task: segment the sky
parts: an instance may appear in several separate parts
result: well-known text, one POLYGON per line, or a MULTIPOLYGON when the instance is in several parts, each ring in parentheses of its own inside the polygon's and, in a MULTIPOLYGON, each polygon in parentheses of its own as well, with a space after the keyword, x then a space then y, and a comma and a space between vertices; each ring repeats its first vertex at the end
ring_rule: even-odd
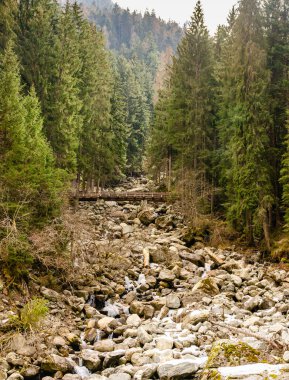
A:
MULTIPOLYGON (((136 10, 144 12, 146 9, 150 10, 154 9, 157 15, 166 20, 173 20, 178 22, 182 26, 192 15, 196 0, 115 0, 121 7, 128 8, 131 10, 136 10)), ((237 0, 202 0, 203 9, 204 9, 206 23, 211 33, 215 32, 218 25, 224 23, 230 10, 237 2, 237 0)))

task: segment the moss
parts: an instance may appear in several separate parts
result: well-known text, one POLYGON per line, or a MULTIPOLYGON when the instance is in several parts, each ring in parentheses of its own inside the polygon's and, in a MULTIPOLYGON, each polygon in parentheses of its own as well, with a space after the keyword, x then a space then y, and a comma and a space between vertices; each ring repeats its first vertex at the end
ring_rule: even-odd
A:
POLYGON ((214 345, 209 356, 206 368, 216 368, 224 366, 235 366, 248 364, 257 363, 262 361, 261 354, 259 351, 254 349, 250 346, 242 342, 233 343, 228 340, 224 341, 220 341, 214 344, 214 345))
POLYGON ((215 369, 211 369, 213 370, 205 370, 202 375, 201 380, 222 380, 221 374, 215 369))

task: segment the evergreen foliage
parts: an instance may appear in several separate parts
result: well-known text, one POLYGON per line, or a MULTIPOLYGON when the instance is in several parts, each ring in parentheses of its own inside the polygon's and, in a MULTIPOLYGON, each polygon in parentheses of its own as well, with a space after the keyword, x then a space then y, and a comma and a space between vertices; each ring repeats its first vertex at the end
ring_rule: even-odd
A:
MULTIPOLYGON (((1 218, 8 220, 15 236, 13 241, 6 241, 0 246, 9 269, 18 261, 24 269, 31 264, 27 239, 27 232, 31 226, 38 226, 58 214, 67 182, 75 179, 83 191, 105 186, 119 180, 128 174, 136 175, 142 172, 146 158, 151 172, 167 189, 180 192, 183 207, 196 222, 201 215, 217 215, 223 217, 252 244, 264 239, 270 249, 270 233, 282 223, 284 215, 287 230, 289 223, 289 133, 288 128, 289 0, 240 0, 230 13, 226 25, 221 25, 212 39, 205 25, 201 2, 198 0, 191 20, 184 31, 175 23, 162 21, 152 12, 141 14, 122 9, 110 1, 85 1, 83 7, 76 2, 59 2, 55 0, 2 0, 0 4, 0 162, 1 218), (158 96, 153 91, 160 88, 158 96)), ((5 233, 0 229, 1 237, 5 239, 5 233)))
POLYGON ((58 209, 61 201, 60 194, 64 187, 65 175, 61 170, 55 169, 53 153, 44 136, 42 130, 43 122, 39 105, 33 88, 28 96, 22 96, 18 62, 10 42, 4 53, 0 58, 0 98, 0 108, 1 112, 0 125, 1 144, 0 149, 0 180, 2 193, 3 206, 10 218, 14 219, 16 210, 20 208, 16 215, 23 223, 23 215, 26 221, 33 222, 52 217, 58 209))
POLYGON ((288 0, 267 0, 261 3, 253 0, 241 0, 236 8, 233 8, 228 17, 227 25, 220 25, 213 40, 209 37, 204 25, 200 1, 198 1, 191 22, 178 48, 177 53, 169 70, 169 76, 165 88, 160 92, 151 129, 149 149, 149 159, 152 174, 159 178, 165 178, 168 186, 173 182, 176 188, 194 201, 183 203, 187 211, 191 207, 191 214, 198 212, 205 214, 214 211, 222 212, 226 218, 251 244, 263 238, 270 249, 270 234, 280 221, 280 205, 282 198, 280 180, 280 170, 283 155, 283 165, 281 183, 283 187, 283 202, 288 220, 289 198, 287 193, 288 173, 288 133, 286 129, 286 110, 288 106, 288 51, 289 45, 288 32, 288 0), (206 194, 209 189, 211 208, 202 207, 205 203, 197 203, 199 193, 206 194))

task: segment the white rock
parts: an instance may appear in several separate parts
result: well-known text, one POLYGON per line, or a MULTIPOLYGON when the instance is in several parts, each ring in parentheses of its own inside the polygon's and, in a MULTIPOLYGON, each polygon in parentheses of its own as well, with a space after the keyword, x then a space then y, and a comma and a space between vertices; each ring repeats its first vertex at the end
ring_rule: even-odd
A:
POLYGON ((174 294, 171 294, 167 296, 166 301, 166 306, 171 309, 176 309, 180 308, 181 304, 180 300, 178 296, 174 294))
POLYGON ((289 351, 286 351, 283 356, 284 361, 287 363, 289 363, 289 351))
POLYGON ((141 319, 137 314, 133 314, 131 315, 127 318, 126 323, 127 325, 135 327, 139 327, 141 323, 141 319))
POLYGON ((200 366, 200 365, 193 360, 187 359, 182 359, 178 360, 173 360, 159 365, 157 372, 161 380, 170 379, 176 379, 189 378, 195 374, 198 370, 200 366))
POLYGON ((160 350, 165 350, 172 349, 173 347, 173 342, 174 342, 172 338, 166 336, 162 336, 157 338, 156 339, 156 348, 160 350))

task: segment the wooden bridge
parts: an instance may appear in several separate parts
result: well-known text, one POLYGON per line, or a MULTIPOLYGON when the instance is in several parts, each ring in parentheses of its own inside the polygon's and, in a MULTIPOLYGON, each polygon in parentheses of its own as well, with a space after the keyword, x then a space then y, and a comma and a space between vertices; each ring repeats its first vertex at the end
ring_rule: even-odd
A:
POLYGON ((98 192, 100 193, 94 192, 79 192, 74 194, 74 199, 84 202, 89 202, 96 201, 102 199, 108 201, 123 201, 132 202, 139 201, 162 202, 171 202, 177 199, 176 197, 170 193, 154 192, 98 192))

